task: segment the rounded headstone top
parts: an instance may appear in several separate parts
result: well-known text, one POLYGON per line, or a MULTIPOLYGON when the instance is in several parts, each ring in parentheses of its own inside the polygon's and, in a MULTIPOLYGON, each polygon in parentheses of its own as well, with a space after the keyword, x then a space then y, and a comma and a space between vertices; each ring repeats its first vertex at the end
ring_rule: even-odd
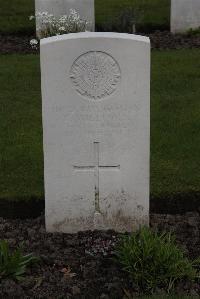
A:
POLYGON ((132 41, 145 43, 150 44, 150 40, 149 37, 145 36, 138 35, 125 33, 107 32, 80 32, 78 33, 72 33, 54 36, 46 38, 41 39, 40 41, 40 45, 42 46, 48 44, 50 44, 56 42, 60 42, 68 40, 87 39, 97 39, 101 38, 116 39, 120 39, 132 41))

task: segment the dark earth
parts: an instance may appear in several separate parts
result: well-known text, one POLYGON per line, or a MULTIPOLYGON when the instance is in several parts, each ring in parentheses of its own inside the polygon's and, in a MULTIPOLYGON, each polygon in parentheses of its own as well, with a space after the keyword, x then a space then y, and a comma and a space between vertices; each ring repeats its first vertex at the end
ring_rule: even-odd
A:
MULTIPOLYGON (((127 298, 125 294, 130 293, 134 297, 140 294, 129 279, 126 273, 123 272, 118 264, 114 259, 113 251, 116 243, 120 235, 112 231, 102 232, 97 231, 93 232, 81 232, 75 235, 54 233, 54 234, 46 233, 44 223, 44 216, 34 219, 18 220, 20 219, 9 220, 0 217, 0 233, 1 239, 7 240, 12 250, 23 242, 23 252, 28 253, 33 252, 35 256, 40 257, 40 262, 28 268, 24 280, 19 282, 9 279, 2 280, 0 286, 0 298, 59 298, 110 299, 127 298)), ((151 228, 163 231, 173 231, 176 235, 178 244, 184 248, 188 257, 192 259, 200 255, 200 216, 199 212, 188 212, 182 215, 151 214, 151 228)), ((190 283, 184 282, 176 286, 176 291, 179 295, 188 294, 195 296, 200 296, 200 285, 197 283, 190 283)), ((157 292, 163 294, 163 289, 157 292)))
MULTIPOLYGON (((148 35, 150 37, 152 49, 171 49, 192 48, 200 48, 200 34, 191 36, 190 35, 172 34, 168 31, 157 31, 148 35)), ((30 44, 30 40, 36 38, 33 36, 24 36, 4 35, 0 35, 0 54, 20 53, 23 54, 33 53, 37 53, 40 51, 31 48, 30 44)), ((141 35, 145 35, 143 32, 141 35)))

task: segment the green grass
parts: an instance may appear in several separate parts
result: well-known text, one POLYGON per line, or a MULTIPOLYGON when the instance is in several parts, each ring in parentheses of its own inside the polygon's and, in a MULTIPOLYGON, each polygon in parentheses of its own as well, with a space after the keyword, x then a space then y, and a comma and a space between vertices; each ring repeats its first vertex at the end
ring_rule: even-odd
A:
POLYGON ((4 34, 11 34, 21 33, 30 34, 34 32, 35 32, 35 27, 34 23, 29 21, 29 16, 34 14, 34 1, 32 0, 0 0, 0 32, 4 34))
POLYGON ((158 196, 166 194, 172 195, 172 194, 196 192, 200 191, 200 161, 199 157, 200 139, 200 83, 200 62, 198 58, 200 54, 200 49, 194 50, 166 51, 162 52, 154 51, 152 56, 151 115, 151 189, 153 196, 158 196))
POLYGON ((197 267, 200 263, 200 259, 193 260, 189 260, 186 256, 185 252, 176 242, 175 236, 170 233, 160 233, 153 231, 146 227, 140 228, 140 230, 129 235, 122 235, 119 242, 117 245, 115 252, 115 257, 122 270, 127 273, 130 279, 137 287, 142 292, 150 294, 155 293, 158 288, 162 288, 165 292, 170 293, 174 291, 179 282, 193 282, 198 279, 200 273, 197 267))
MULTIPOLYGON (((152 51, 151 114, 151 190, 152 196, 165 198, 167 196, 181 193, 200 192, 200 161, 199 157, 200 139, 200 72, 199 49, 188 50, 152 51)), ((0 198, 17 199, 36 197, 40 198, 44 196, 43 185, 43 166, 42 143, 41 108, 39 56, 33 55, 0 55, 0 84, 1 88, 0 99, 0 141, 0 198)))
POLYGON ((43 190, 43 166, 42 143, 41 101, 40 90, 40 80, 39 57, 32 55, 6 55, 0 57, 0 84, 2 91, 0 94, 0 141, 0 163, 1 167, 0 176, 0 198, 19 198, 42 197, 44 193, 43 190))
MULTIPOLYGON (((141 29, 162 28, 169 28, 170 4, 170 0, 95 0, 96 10, 96 23, 98 28, 107 27, 111 24, 115 22, 115 18, 127 7, 133 7, 140 8, 143 12, 143 17, 139 26, 141 29)), ((4 34, 18 34, 22 33, 33 34, 35 31, 35 27, 34 22, 30 22, 28 18, 29 16, 34 14, 34 0, 0 0, 0 32, 4 34)))
POLYGON ((95 0, 96 10, 96 23, 98 27, 100 27, 105 24, 109 24, 114 21, 114 18, 119 16, 120 12, 121 14, 125 8, 133 7, 138 9, 142 11, 141 17, 142 16, 141 20, 139 24, 139 29, 143 30, 152 29, 156 29, 169 28, 170 18, 170 0, 95 0))

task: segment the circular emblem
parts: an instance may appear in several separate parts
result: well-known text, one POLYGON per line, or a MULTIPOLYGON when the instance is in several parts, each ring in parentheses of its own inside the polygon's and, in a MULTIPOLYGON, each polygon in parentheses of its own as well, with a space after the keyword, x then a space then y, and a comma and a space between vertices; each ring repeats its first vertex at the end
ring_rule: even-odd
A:
POLYGON ((112 94, 116 89, 121 79, 121 74, 120 69, 118 63, 108 54, 103 52, 93 51, 92 52, 88 52, 82 55, 76 59, 71 68, 70 77, 75 88, 78 93, 90 99, 96 100, 104 98, 112 94))

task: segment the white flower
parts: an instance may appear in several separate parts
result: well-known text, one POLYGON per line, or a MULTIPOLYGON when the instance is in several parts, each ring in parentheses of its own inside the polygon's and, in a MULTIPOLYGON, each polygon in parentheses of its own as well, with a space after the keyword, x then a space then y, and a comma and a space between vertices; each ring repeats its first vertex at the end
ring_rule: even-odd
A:
POLYGON ((37 45, 38 43, 39 42, 35 39, 31 39, 33 40, 30 40, 30 45, 33 46, 37 45))
POLYGON ((28 17, 30 18, 29 19, 30 21, 34 19, 36 17, 32 15, 28 17))
POLYGON ((40 12, 39 14, 43 16, 48 16, 50 14, 46 11, 44 12, 40 12))
MULTIPOLYGON (((54 16, 54 15, 47 12, 41 12, 37 11, 35 17, 37 22, 39 26, 38 31, 41 39, 42 38, 58 35, 66 33, 70 33, 81 32, 85 31, 88 23, 87 20, 82 19, 77 11, 73 9, 70 9, 70 13, 68 15, 64 15, 59 17, 54 16)), ((33 48, 37 48, 38 41, 36 40, 31 40, 31 44, 33 48)))
POLYGON ((69 8, 70 14, 77 14, 77 11, 76 10, 71 8, 70 10, 69 8))
POLYGON ((63 26, 61 27, 59 27, 59 31, 65 31, 65 27, 63 26))

